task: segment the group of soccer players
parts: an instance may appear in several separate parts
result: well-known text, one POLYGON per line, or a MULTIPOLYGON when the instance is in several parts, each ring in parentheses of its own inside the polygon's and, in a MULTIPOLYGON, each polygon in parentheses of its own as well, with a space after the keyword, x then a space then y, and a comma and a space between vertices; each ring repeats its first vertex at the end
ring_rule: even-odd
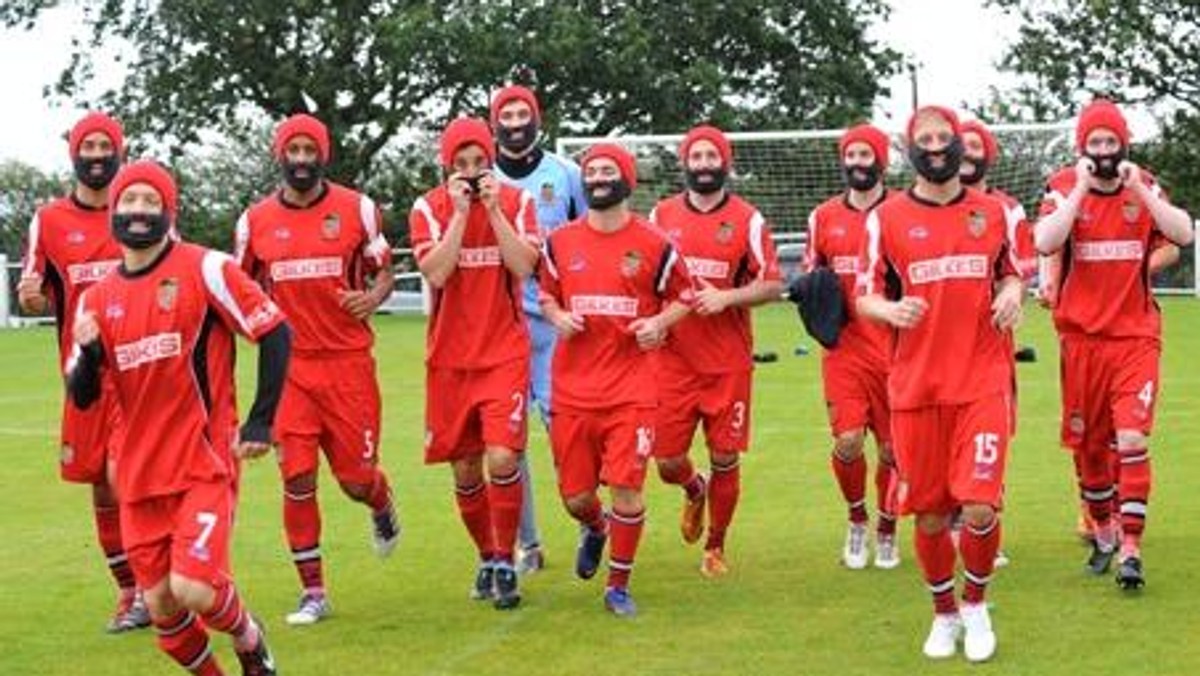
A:
MULTIPOLYGON (((97 532, 121 593, 110 631, 154 625, 161 649, 193 674, 222 674, 208 645, 208 628, 230 634, 245 674, 276 673, 262 627, 243 605, 230 574, 229 553, 241 461, 277 450, 283 487, 283 524, 303 589, 289 625, 315 624, 332 612, 323 579, 316 475, 322 451, 343 493, 368 507, 376 553, 389 556, 401 535, 388 478, 380 467, 381 405, 369 318, 392 291, 391 253, 374 201, 323 176, 333 147, 324 124, 302 113, 278 125, 272 149, 282 186, 240 216, 233 257, 179 241, 178 192, 169 171, 150 160, 126 164, 120 124, 94 112, 73 127, 68 142, 77 181, 71 194, 40 209, 32 224, 18 299, 27 311, 55 310, 67 390, 62 427, 62 478, 92 485, 97 532), (260 345, 256 398, 239 426, 232 369, 235 332, 260 345)), ((699 571, 710 579, 729 572, 724 545, 740 493, 739 458, 750 446, 752 351, 750 307, 781 299, 783 289, 769 227, 759 210, 729 190, 735 155, 726 134, 705 124, 688 131, 678 150, 685 188, 643 217, 629 207, 638 179, 636 158, 617 144, 597 143, 576 163, 539 148, 542 111, 532 90, 511 85, 493 96, 489 119, 457 118, 442 133, 437 157, 445 180, 414 203, 409 222, 414 255, 432 294, 426 353, 425 462, 451 465, 455 501, 480 558, 469 596, 507 610, 521 604, 519 574, 543 567, 527 464, 528 410, 535 404, 549 435, 561 503, 581 527, 574 573, 591 579, 609 550, 603 606, 620 618, 637 614, 629 583, 645 518, 644 479, 652 459, 662 480, 682 489, 681 537, 692 544, 706 534, 699 571), (688 450, 700 424, 710 456, 707 472, 694 468, 688 450)), ((988 128, 935 105, 916 110, 903 139, 916 183, 902 192, 884 186, 891 144, 886 133, 865 124, 847 130, 837 146, 847 190, 816 208, 809 220, 808 275, 836 275, 833 299, 849 312, 821 364, 833 443, 831 466, 850 513, 842 563, 857 570, 868 564, 865 439, 869 430, 877 442, 875 566, 899 566, 896 519, 913 514, 915 553, 935 603, 925 655, 989 659, 997 646, 984 595, 1000 553, 1000 514, 1008 449, 1017 424, 1013 333, 1040 253, 1042 299, 1053 309, 1063 355, 1063 444, 1073 451, 1093 549, 1087 568, 1101 575, 1118 559, 1118 583, 1131 590, 1144 584, 1140 545, 1150 487, 1148 442, 1157 398, 1161 327, 1148 278, 1193 238, 1190 216, 1170 204, 1153 178, 1128 160, 1129 130, 1117 106, 1100 99, 1083 109, 1077 129, 1078 164, 1052 176, 1038 221, 1031 225, 1018 202, 986 184, 1000 148, 988 128), (961 556, 964 578, 961 607, 955 596, 955 566, 961 556)))

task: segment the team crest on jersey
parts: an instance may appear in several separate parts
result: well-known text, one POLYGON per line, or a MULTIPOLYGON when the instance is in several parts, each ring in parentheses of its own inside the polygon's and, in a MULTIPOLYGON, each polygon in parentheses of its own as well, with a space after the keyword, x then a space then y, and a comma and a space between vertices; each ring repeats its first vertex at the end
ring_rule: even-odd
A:
POLYGON ((322 225, 321 234, 323 239, 330 240, 336 240, 340 235, 340 226, 341 228, 340 218, 336 213, 332 213, 325 216, 322 225))
POLYGON ((726 222, 722 222, 719 226, 716 233, 716 239, 719 244, 727 244, 733 239, 734 226, 730 223, 726 222))
POLYGON ((66 240, 69 245, 82 245, 86 240, 86 236, 81 231, 71 231, 67 236, 66 240))
POLYGON ((545 182, 540 185, 539 197, 541 201, 546 204, 552 204, 555 200, 554 184, 550 182, 545 182))
POLYGON ((1085 431, 1085 423, 1083 417, 1080 412, 1074 411, 1069 415, 1068 426, 1069 431, 1075 436, 1082 437, 1085 431))
POLYGON ((173 278, 169 278, 161 281, 158 286, 157 293, 157 304, 162 311, 167 312, 173 310, 177 302, 179 285, 177 279, 173 278))
POLYGON ((1122 207, 1122 211, 1124 218, 1127 223, 1133 223, 1137 221, 1141 213, 1141 206, 1138 202, 1130 200, 1125 202, 1122 207))
POLYGON ((987 222, 986 214, 978 210, 972 210, 968 215, 968 223, 967 221, 968 230, 973 237, 977 239, 982 237, 986 230, 987 222))
POLYGON ((60 463, 63 465, 69 465, 73 463, 75 456, 75 452, 73 448, 70 444, 62 444, 60 450, 60 463))
POLYGON ((636 250, 630 250, 625 253, 622 259, 621 266, 621 271, 624 276, 628 277, 632 277, 638 274, 642 266, 642 256, 640 252, 636 250))

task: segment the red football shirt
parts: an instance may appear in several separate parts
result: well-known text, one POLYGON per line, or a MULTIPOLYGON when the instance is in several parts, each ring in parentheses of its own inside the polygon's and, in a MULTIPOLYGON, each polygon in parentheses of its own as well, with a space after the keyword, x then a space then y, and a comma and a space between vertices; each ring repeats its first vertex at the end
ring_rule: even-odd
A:
POLYGON ((1010 233, 1010 238, 1015 244, 1016 255, 1019 266, 1019 271, 1023 279, 1028 281, 1036 274, 1038 267, 1038 256, 1034 242, 1033 229, 1023 206, 1016 198, 1004 191, 990 186, 984 193, 999 200, 1004 207, 1006 219, 1010 233))
POLYGON ((692 288, 685 264, 665 236, 640 216, 631 214, 626 224, 617 231, 604 233, 590 226, 584 216, 551 232, 545 246, 540 271, 541 292, 555 299, 562 308, 583 317, 584 330, 568 339, 558 339, 552 363, 552 399, 554 407, 574 410, 603 409, 628 405, 654 407, 658 404, 653 353, 642 350, 628 324, 639 318, 656 315, 671 301, 691 302, 692 288))
POLYGON ((235 256, 243 269, 255 278, 286 313, 293 329, 293 352, 299 356, 369 350, 375 338, 368 322, 357 320, 339 304, 341 291, 364 289, 367 275, 382 271, 390 275, 391 250, 382 233, 382 220, 379 209, 368 196, 326 180, 326 190, 316 202, 305 207, 287 204, 280 191, 262 200, 243 213, 237 224, 235 256))
MULTIPOLYGON (((1152 292, 1148 263, 1149 257, 1162 238, 1149 211, 1132 190, 1122 188, 1111 195, 1092 190, 1084 197, 1070 234, 1063 246, 1059 299, 1054 311, 1055 324, 1060 333, 1114 337, 1158 337, 1161 333, 1161 316, 1152 292)), ((1067 198, 1075 184, 1074 167, 1059 170, 1051 178, 1039 212, 1043 216, 1053 213, 1067 198)), ((1154 179, 1146 174, 1145 179, 1152 190, 1165 197, 1154 179)))
MULTIPOLYGON (((857 317, 855 302, 859 264, 866 236, 866 221, 869 210, 859 210, 850 205, 845 194, 829 199, 816 207, 810 215, 808 222, 808 242, 804 262, 805 272, 811 272, 818 266, 828 267, 837 275, 847 307, 848 324, 842 329, 836 349, 825 351, 825 359, 851 359, 860 360, 881 370, 887 370, 892 333, 890 327, 857 317)), ((889 193, 885 192, 873 207, 887 199, 889 193)))
POLYGON ((129 433, 119 456, 116 474, 118 495, 125 503, 179 492, 194 483, 232 474, 232 448, 238 434, 233 373, 234 331, 256 341, 284 320, 282 312, 229 256, 187 243, 174 243, 151 267, 129 274, 122 267, 84 293, 78 310, 93 313, 99 325, 105 377, 112 378, 129 433))
POLYGON ((995 282, 1005 277, 1018 275, 1015 248, 1001 203, 973 189, 964 189, 960 196, 947 205, 931 204, 906 191, 890 197, 868 215, 861 292, 882 294, 887 283, 898 284, 900 296, 919 296, 929 304, 923 320, 912 329, 897 331, 889 377, 889 401, 895 411, 934 405, 968 403, 993 395, 1011 393, 1011 339, 991 323, 995 282))
MULTIPOLYGON (((522 281, 504 266, 497 239, 483 203, 476 201, 470 207, 460 249, 457 268, 441 289, 433 290, 433 304, 427 331, 427 364, 435 367, 469 369, 487 368, 518 359, 528 359, 530 343, 522 307, 522 281)), ((439 185, 416 201, 410 215, 410 236, 415 255, 420 261, 441 240, 454 212, 452 199, 445 185, 439 185)), ((514 229, 536 248, 540 245, 536 206, 530 193, 502 183, 499 196, 501 210, 514 229)))
MULTIPOLYGON (((729 194, 723 202, 709 212, 696 211, 683 193, 657 203, 650 216, 651 222, 666 234, 678 252, 683 255, 688 270, 698 285, 702 280, 720 289, 738 288, 754 280, 776 281, 781 277, 769 226, 755 207, 737 195, 729 194)), ((663 356, 699 373, 724 373, 752 369, 752 338, 750 308, 731 307, 716 316, 689 315, 672 327, 663 356)))
POLYGON ((112 237, 107 208, 94 208, 81 203, 73 196, 58 199, 40 208, 31 221, 28 236, 28 247, 23 265, 22 275, 41 274, 56 316, 59 342, 60 368, 64 365, 71 351, 74 317, 79 298, 83 291, 103 278, 120 263, 122 256, 120 247, 112 237))

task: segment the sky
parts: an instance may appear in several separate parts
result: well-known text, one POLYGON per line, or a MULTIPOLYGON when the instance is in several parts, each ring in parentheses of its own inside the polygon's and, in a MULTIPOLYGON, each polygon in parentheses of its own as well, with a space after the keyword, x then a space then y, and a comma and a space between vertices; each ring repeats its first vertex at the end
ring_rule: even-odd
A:
MULTIPOLYGON (((890 22, 874 27, 872 35, 912 59, 918 66, 918 84, 921 101, 955 106, 984 99, 990 86, 1013 82, 1010 76, 997 72, 994 63, 1000 58, 1007 43, 1015 38, 1020 21, 993 8, 984 7, 984 0, 890 0, 894 10, 890 22), (948 39, 947 25, 965 31, 971 27, 988 26, 988 30, 974 30, 969 41, 948 39)), ((52 107, 42 97, 43 86, 53 83, 69 61, 72 36, 86 37, 78 3, 67 3, 45 13, 34 31, 0 29, 0 62, 5 64, 6 103, 0 107, 0 161, 13 158, 49 170, 64 171, 70 168, 62 134, 83 112, 70 106, 52 107)), ((878 101, 873 121, 893 130, 902 126, 911 107, 910 73, 904 72, 888 82, 892 96, 878 101)), ((123 70, 110 59, 101 59, 96 62, 97 92, 120 82, 123 70)))

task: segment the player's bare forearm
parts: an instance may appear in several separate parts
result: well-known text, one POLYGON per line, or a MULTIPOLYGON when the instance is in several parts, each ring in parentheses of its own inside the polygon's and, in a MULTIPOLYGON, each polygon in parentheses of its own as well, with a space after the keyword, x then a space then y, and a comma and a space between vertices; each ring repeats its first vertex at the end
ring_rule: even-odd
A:
POLYGON ((888 311, 891 303, 880 295, 876 294, 867 294, 857 298, 855 302, 855 308, 858 315, 866 318, 878 323, 889 323, 889 315, 888 311))
POLYGON ((1051 255, 1059 251, 1070 233, 1086 191, 1076 189, 1071 192, 1066 201, 1051 213, 1038 220, 1034 227, 1035 246, 1039 253, 1046 255, 1051 255))
POLYGON ((535 268, 539 254, 537 249, 517 233, 502 211, 495 209, 489 213, 489 221, 497 238, 501 258, 506 268, 515 275, 522 279, 529 276, 535 268))
POLYGON ((1176 264, 1180 259, 1181 253, 1179 247, 1173 244, 1165 244, 1153 250, 1149 258, 1148 265, 1148 270, 1151 275, 1155 275, 1176 264))
POLYGON ((665 330, 677 323, 689 314, 691 310, 690 306, 680 301, 671 301, 666 307, 661 310, 657 317, 660 327, 665 330))
POLYGON ((1171 204, 1142 183, 1138 183, 1135 189, 1150 212, 1156 227, 1168 240, 1179 246, 1188 246, 1194 241, 1194 227, 1191 217, 1185 210, 1171 204))
POLYGON ((766 280, 756 279, 748 284, 734 289, 734 293, 732 305, 744 307, 753 307, 781 300, 783 297, 784 289, 782 281, 776 280, 766 280))
POLYGON ((450 277, 456 271, 459 260, 463 235, 465 231, 466 215, 456 212, 451 218, 443 239, 431 248, 429 252, 418 261, 418 268, 429 284, 435 288, 442 288, 450 277))

